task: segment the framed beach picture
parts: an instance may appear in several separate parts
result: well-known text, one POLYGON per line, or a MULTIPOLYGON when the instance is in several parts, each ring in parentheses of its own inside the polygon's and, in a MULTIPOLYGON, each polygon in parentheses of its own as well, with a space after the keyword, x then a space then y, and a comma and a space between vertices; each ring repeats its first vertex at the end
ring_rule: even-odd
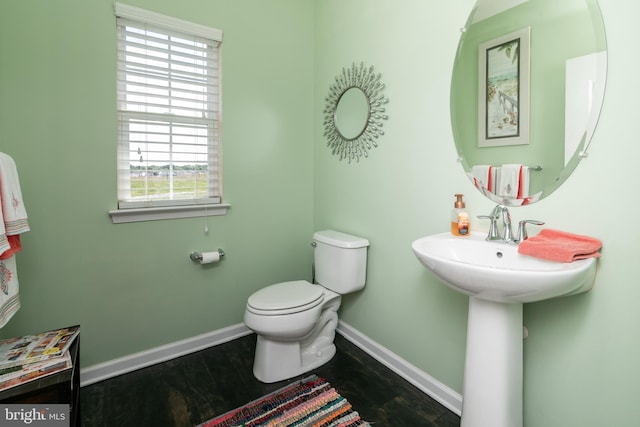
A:
POLYGON ((529 83, 530 61, 530 26, 480 44, 479 49, 478 135, 478 147, 490 147, 529 144, 529 109, 530 87, 529 83))

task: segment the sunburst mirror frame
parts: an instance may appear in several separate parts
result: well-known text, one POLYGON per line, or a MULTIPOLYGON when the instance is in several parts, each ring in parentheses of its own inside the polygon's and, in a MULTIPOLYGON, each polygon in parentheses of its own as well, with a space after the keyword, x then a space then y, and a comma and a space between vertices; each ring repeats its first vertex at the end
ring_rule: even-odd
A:
POLYGON ((361 157, 368 157, 368 151, 378 146, 377 141, 384 133, 382 129, 384 120, 388 119, 384 107, 389 101, 383 92, 385 85, 380 81, 381 73, 374 73, 374 66, 366 67, 362 61, 358 67, 355 63, 349 68, 343 68, 341 73, 330 86, 324 110, 324 136, 328 139, 327 146, 331 148, 333 155, 339 156, 339 161, 346 159, 350 164, 352 160, 359 161, 361 157), (369 109, 366 122, 359 134, 351 138, 347 137, 341 133, 336 123, 336 113, 340 100, 345 93, 354 88, 358 88, 363 92, 367 100, 369 109))

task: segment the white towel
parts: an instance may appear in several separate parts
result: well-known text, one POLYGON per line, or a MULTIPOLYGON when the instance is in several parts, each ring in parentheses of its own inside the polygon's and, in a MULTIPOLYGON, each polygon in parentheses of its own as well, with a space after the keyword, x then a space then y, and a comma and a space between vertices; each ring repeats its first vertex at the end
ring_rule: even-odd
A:
POLYGON ((19 287, 16 266, 15 256, 11 256, 10 258, 0 261, 0 328, 4 327, 11 318, 18 310, 20 308, 19 287))
POLYGON ((529 191, 530 173, 530 169, 528 166, 522 165, 521 173, 520 186, 518 196, 519 199, 523 199, 529 197, 529 191))
POLYGON ((1 207, 0 224, 0 254, 11 248, 7 238, 8 235, 17 235, 30 230, 27 218, 27 213, 24 205, 16 166, 14 160, 8 155, 4 153, 0 153, 0 203, 1 207))
POLYGON ((478 188, 493 193, 495 192, 495 178, 496 168, 490 165, 476 165, 472 167, 472 173, 474 180, 474 185, 478 188))
POLYGON ((29 230, 26 211, 23 201, 16 166, 12 158, 4 153, 0 153, 0 255, 5 254, 8 258, 0 260, 0 328, 2 328, 20 308, 19 287, 14 253, 20 248, 19 244, 12 249, 7 236, 16 236, 29 230))
MULTIPOLYGON (((522 184, 521 173, 524 165, 518 164, 506 164, 501 166, 498 175, 498 183, 496 193, 499 196, 504 197, 508 197, 516 199, 518 198, 524 188, 521 188, 522 184)), ((528 195, 528 188, 527 193, 528 195)))

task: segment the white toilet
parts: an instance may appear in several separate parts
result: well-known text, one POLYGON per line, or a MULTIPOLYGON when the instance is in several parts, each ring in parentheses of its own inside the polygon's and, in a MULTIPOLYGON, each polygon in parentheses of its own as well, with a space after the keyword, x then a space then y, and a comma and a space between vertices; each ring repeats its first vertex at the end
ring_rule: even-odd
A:
POLYGON ((284 282, 268 286, 252 294, 248 299, 244 316, 245 325, 257 334, 257 340, 253 371, 256 378, 266 384, 294 377, 322 365, 331 359, 336 351, 333 341, 338 320, 337 311, 341 302, 341 295, 361 290, 365 285, 368 240, 332 230, 315 232, 313 238, 316 285, 303 280, 284 282))

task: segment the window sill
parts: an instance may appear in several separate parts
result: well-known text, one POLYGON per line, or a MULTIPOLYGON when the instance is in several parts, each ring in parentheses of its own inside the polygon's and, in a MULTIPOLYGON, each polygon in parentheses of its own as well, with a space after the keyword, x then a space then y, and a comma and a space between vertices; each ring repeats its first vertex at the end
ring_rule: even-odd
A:
POLYGON ((129 209, 121 209, 108 211, 113 224, 171 219, 188 218, 211 216, 225 215, 230 207, 230 204, 213 204, 209 205, 199 205, 179 206, 129 209))

